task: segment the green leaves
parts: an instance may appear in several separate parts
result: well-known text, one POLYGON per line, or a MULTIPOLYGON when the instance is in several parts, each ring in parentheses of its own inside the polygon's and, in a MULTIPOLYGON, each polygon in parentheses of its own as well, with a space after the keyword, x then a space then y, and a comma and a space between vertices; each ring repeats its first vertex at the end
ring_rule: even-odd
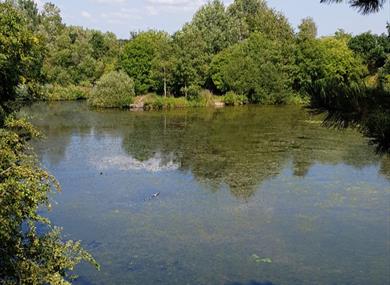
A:
POLYGON ((89 103, 93 106, 97 107, 116 108, 129 108, 131 103, 133 102, 134 90, 134 85, 133 81, 126 73, 113 71, 107 74, 103 75, 94 88, 91 94, 89 99, 89 103))
POLYGON ((7 284, 71 284, 67 281, 68 271, 73 270, 76 264, 83 260, 87 261, 97 267, 97 263, 89 253, 82 249, 79 242, 68 241, 62 243, 59 228, 53 228, 48 220, 38 214, 38 208, 43 206, 50 207, 48 195, 53 189, 60 190, 58 183, 52 176, 38 166, 36 159, 31 153, 30 147, 26 144, 26 140, 40 134, 25 120, 17 120, 8 118, 6 122, 6 128, 0 128, 0 257, 0 279, 7 284), (44 233, 38 233, 37 227, 45 228, 44 233))
POLYGON ((247 40, 228 49, 217 55, 213 60, 210 70, 212 72, 211 76, 215 85, 222 93, 231 90, 241 94, 245 94, 251 103, 282 103, 286 100, 289 90, 290 83, 288 74, 286 69, 290 59, 285 57, 282 51, 283 50, 280 42, 270 39, 259 33, 253 33, 247 40))
MULTIPOLYGON (((36 79, 37 75, 36 68, 40 66, 41 54, 42 46, 39 37, 35 36, 27 27, 27 23, 22 14, 9 4, 4 3, 0 3, 0 95, 0 106, 5 112, 9 112, 16 106, 13 106, 17 96, 16 87, 20 84, 24 84, 36 79)), ((4 122, 0 121, 0 125, 4 122)))
MULTIPOLYGON (((120 65, 125 72, 132 78, 134 79, 136 94, 143 94, 155 90, 156 83, 154 82, 152 74, 153 61, 159 56, 161 56, 160 50, 165 47, 168 40, 168 36, 165 32, 149 31, 138 34, 125 45, 121 58, 120 65)), ((154 62, 155 66, 159 63, 154 62)))

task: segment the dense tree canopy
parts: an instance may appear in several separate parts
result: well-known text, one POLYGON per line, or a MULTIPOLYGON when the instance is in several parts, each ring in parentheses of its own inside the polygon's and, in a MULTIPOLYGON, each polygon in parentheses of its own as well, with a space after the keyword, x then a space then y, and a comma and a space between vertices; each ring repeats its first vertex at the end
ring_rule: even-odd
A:
POLYGON ((160 54, 159 49, 164 46, 164 43, 168 40, 168 36, 165 32, 151 31, 138 33, 137 35, 125 45, 121 58, 121 66, 127 73, 131 77, 135 79, 135 89, 137 94, 145 93, 154 90, 156 85, 152 77, 152 61, 160 54))
MULTIPOLYGON (((1 4, 0 9, 0 90, 1 97, 0 100, 0 124, 3 122, 5 114, 11 110, 17 98, 17 85, 31 83, 39 74, 43 59, 42 55, 43 45, 42 38, 32 32, 28 27, 25 17, 10 4, 1 4)), ((19 97, 18 100, 23 99, 19 97)))
POLYGON ((282 52, 281 43, 277 41, 269 39, 260 33, 253 33, 247 40, 228 49, 214 57, 211 70, 214 83, 221 92, 232 90, 238 93, 242 93, 248 96, 250 102, 257 103, 283 103, 286 95, 289 90, 290 82, 282 52))

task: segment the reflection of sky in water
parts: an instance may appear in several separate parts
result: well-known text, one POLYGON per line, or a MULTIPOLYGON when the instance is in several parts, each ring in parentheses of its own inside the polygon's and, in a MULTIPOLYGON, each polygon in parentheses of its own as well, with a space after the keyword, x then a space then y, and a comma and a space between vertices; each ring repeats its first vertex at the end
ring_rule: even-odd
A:
POLYGON ((112 168, 122 170, 143 170, 151 172, 166 171, 171 171, 179 169, 179 165, 173 162, 173 159, 168 161, 164 161, 161 155, 157 154, 155 156, 145 161, 140 161, 131 157, 127 155, 107 156, 100 158, 92 158, 90 162, 92 166, 96 167, 99 170, 103 170, 112 168))
POLYGON ((389 201, 390 190, 388 160, 375 155, 358 133, 323 129, 319 124, 305 123, 314 121, 302 112, 285 108, 272 109, 272 115, 267 108, 256 108, 253 112, 240 109, 225 109, 212 114, 198 109, 192 113, 153 113, 137 114, 115 111, 101 113, 88 111, 81 104, 54 104, 38 113, 50 117, 50 125, 38 120, 48 139, 40 142, 37 149, 42 162, 60 181, 64 191, 54 197, 58 202, 50 216, 55 224, 63 226, 67 238, 80 239, 102 265, 102 272, 97 272, 85 264, 77 270, 81 277, 75 284, 265 284, 270 285, 289 284, 390 284, 390 242, 389 201), (162 192, 157 199, 148 199, 154 192, 162 192), (75 113, 80 108, 84 111, 75 113))

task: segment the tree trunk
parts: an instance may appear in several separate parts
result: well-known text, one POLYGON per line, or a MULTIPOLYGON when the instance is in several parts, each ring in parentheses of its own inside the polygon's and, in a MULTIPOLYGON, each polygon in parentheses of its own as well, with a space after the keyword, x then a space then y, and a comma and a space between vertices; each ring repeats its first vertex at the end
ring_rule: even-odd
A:
POLYGON ((166 74, 166 70, 164 66, 164 97, 167 97, 167 85, 166 74))

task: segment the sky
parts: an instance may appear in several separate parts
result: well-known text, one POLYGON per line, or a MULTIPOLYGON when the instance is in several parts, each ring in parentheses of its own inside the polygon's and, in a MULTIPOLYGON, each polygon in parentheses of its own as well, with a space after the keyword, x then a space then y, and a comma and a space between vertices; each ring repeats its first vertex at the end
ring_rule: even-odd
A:
MULTIPOLYGON (((61 9, 61 14, 65 23, 71 25, 79 25, 88 28, 114 32, 120 38, 129 38, 130 31, 137 31, 151 29, 163 30, 172 33, 176 31, 186 22, 190 21, 194 13, 203 4, 208 0, 50 0, 61 9)), ((319 4, 320 0, 267 0, 269 6, 283 13, 296 29, 302 19, 309 16, 313 18, 317 24, 320 37, 330 35, 339 29, 343 29, 348 32, 354 34, 370 31, 380 34, 386 31, 386 22, 390 22, 390 0, 381 12, 369 15, 361 15, 346 4, 319 4)), ((41 7, 45 0, 35 0, 41 7)), ((233 0, 222 0, 227 6, 233 0)))

